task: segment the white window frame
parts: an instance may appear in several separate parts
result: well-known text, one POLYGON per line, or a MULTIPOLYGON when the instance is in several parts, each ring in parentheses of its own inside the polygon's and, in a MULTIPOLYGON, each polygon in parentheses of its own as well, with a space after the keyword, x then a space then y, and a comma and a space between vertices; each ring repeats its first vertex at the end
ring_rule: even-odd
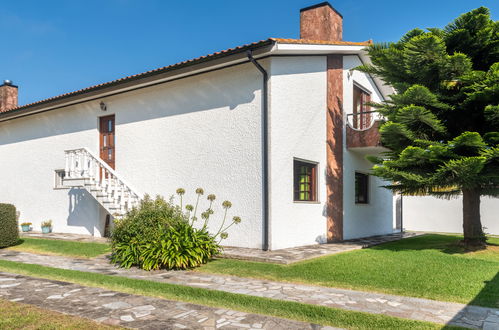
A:
POLYGON ((63 179, 65 175, 65 170, 63 169, 55 169, 54 172, 54 185, 53 189, 69 189, 69 187, 64 186, 63 183, 63 179))

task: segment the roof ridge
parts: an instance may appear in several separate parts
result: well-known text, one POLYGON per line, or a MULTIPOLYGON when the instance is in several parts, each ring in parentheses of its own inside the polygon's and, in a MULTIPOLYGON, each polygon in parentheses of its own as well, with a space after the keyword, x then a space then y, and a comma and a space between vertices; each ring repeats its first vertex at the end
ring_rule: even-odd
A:
POLYGON ((367 46, 373 44, 373 42, 371 39, 366 41, 361 42, 339 41, 318 40, 306 39, 281 38, 269 38, 272 40, 283 43, 307 44, 315 44, 336 45, 352 45, 367 46))

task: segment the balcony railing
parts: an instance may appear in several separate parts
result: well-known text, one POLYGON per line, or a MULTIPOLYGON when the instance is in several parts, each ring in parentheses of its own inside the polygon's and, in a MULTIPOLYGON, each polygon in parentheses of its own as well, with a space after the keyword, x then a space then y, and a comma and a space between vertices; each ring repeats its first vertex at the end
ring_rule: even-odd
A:
POLYGON ((373 126, 375 122, 381 120, 382 118, 381 114, 377 111, 367 111, 365 112, 353 113, 347 114, 347 124, 351 129, 362 131, 370 129, 373 126))
POLYGON ((364 112, 354 113, 347 115, 346 136, 346 140, 347 148, 353 151, 364 153, 374 153, 389 150, 382 146, 379 128, 384 118, 376 111, 368 111, 364 112))

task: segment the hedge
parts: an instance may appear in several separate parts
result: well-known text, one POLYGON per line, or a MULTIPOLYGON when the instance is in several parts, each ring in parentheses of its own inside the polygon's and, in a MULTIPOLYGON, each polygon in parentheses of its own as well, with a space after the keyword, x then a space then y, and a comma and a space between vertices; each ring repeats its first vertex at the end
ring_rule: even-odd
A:
POLYGON ((18 225, 16 217, 16 209, 14 205, 8 204, 0 204, 0 248, 6 247, 14 245, 18 242, 19 238, 18 225))

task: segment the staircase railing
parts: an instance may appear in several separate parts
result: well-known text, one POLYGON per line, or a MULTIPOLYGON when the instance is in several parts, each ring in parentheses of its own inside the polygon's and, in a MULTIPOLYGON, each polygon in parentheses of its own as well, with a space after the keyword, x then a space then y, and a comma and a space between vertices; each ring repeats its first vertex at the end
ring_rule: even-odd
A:
POLYGON ((88 185, 94 185, 100 187, 102 192, 107 194, 108 200, 125 212, 130 209, 139 202, 142 197, 134 188, 123 179, 106 163, 86 148, 79 148, 65 151, 65 175, 64 179, 84 179, 88 185))

